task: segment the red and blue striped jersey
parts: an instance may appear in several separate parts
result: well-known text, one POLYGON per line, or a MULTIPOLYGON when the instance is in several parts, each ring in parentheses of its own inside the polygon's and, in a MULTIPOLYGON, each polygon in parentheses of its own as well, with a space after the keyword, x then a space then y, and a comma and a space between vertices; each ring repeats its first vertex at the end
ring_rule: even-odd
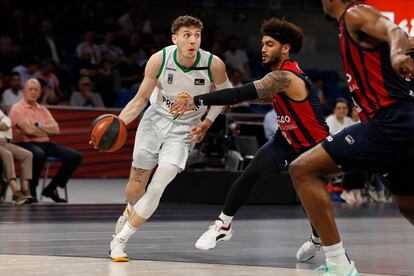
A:
POLYGON ((385 41, 375 48, 365 48, 352 39, 346 27, 345 20, 346 11, 350 8, 356 5, 362 4, 367 5, 363 2, 356 2, 349 5, 340 19, 339 24, 339 35, 341 54, 342 59, 347 82, 354 102, 360 112, 365 118, 369 119, 374 117, 378 111, 401 99, 405 99, 409 98, 412 100, 414 96, 414 89, 411 82, 404 79, 392 69, 390 55, 390 45, 385 41))
POLYGON ((279 129, 287 140, 297 152, 301 152, 317 144, 329 135, 329 129, 323 117, 322 110, 319 99, 316 94, 312 83, 299 67, 297 62, 290 60, 286 60, 282 65, 280 70, 290 71, 304 81, 308 89, 308 95, 303 101, 297 101, 288 97, 285 92, 273 93, 273 106, 276 112, 279 129))

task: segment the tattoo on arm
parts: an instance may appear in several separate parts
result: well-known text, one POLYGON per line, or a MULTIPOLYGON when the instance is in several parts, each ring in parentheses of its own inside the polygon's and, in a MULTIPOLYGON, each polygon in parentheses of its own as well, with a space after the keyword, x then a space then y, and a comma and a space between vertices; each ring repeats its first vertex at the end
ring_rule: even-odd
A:
POLYGON ((145 171, 144 169, 134 168, 133 167, 135 174, 135 181, 139 183, 140 185, 142 182, 142 175, 145 171))
POLYGON ((260 99, 264 99, 268 97, 272 94, 276 92, 280 92, 286 89, 290 86, 291 82, 291 79, 289 73, 285 71, 274 71, 269 73, 264 77, 260 80, 254 82, 255 87, 257 91, 258 97, 260 99))

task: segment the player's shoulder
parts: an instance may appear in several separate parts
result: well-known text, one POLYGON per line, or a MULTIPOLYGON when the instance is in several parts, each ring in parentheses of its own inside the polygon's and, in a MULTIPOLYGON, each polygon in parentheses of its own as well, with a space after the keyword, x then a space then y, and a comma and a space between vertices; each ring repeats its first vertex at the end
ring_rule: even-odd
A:
POLYGON ((211 54, 211 61, 210 68, 212 72, 217 71, 225 71, 225 64, 221 58, 213 54, 211 54))
POLYGON ((372 6, 364 3, 360 3, 358 4, 353 6, 349 8, 345 11, 345 18, 348 24, 349 23, 353 23, 357 24, 365 21, 375 19, 381 16, 381 14, 379 10, 372 6))

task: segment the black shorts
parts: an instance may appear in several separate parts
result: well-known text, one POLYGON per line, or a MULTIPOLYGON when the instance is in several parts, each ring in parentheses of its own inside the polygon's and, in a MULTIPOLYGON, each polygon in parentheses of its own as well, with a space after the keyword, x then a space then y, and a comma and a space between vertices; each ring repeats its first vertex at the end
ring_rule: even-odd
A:
POLYGON ((264 151, 271 156, 280 172, 287 171, 290 163, 303 152, 308 149, 305 149, 299 153, 295 151, 295 150, 287 141, 280 131, 277 131, 274 137, 261 147, 260 151, 264 151))
POLYGON ((348 127, 336 134, 328 137, 321 143, 324 148, 337 164, 339 168, 345 172, 355 172, 362 171, 377 172, 382 174, 386 174, 390 184, 390 190, 393 195, 414 195, 414 184, 412 181, 414 174, 414 102, 410 101, 400 101, 386 108, 377 114, 374 119, 348 127))

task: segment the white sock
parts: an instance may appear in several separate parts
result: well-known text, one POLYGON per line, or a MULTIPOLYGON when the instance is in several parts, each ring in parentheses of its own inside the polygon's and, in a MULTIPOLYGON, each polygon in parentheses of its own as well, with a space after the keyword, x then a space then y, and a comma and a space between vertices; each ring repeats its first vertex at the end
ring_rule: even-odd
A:
POLYGON ((230 224, 232 221, 234 216, 229 216, 225 215, 222 211, 221 214, 220 213, 219 217, 223 222, 226 225, 230 224))
POLYGON ((347 265, 351 264, 350 263, 350 262, 343 247, 342 242, 329 246, 325 246, 323 247, 325 251, 326 259, 328 261, 331 263, 347 265))
POLYGON ((313 233, 310 238, 310 241, 315 244, 318 245, 322 244, 321 243, 321 241, 319 237, 316 237, 313 233))
POLYGON ((116 235, 115 239, 121 242, 126 243, 127 243, 128 239, 135 233, 138 228, 135 228, 130 225, 128 221, 124 226, 122 230, 116 235))

